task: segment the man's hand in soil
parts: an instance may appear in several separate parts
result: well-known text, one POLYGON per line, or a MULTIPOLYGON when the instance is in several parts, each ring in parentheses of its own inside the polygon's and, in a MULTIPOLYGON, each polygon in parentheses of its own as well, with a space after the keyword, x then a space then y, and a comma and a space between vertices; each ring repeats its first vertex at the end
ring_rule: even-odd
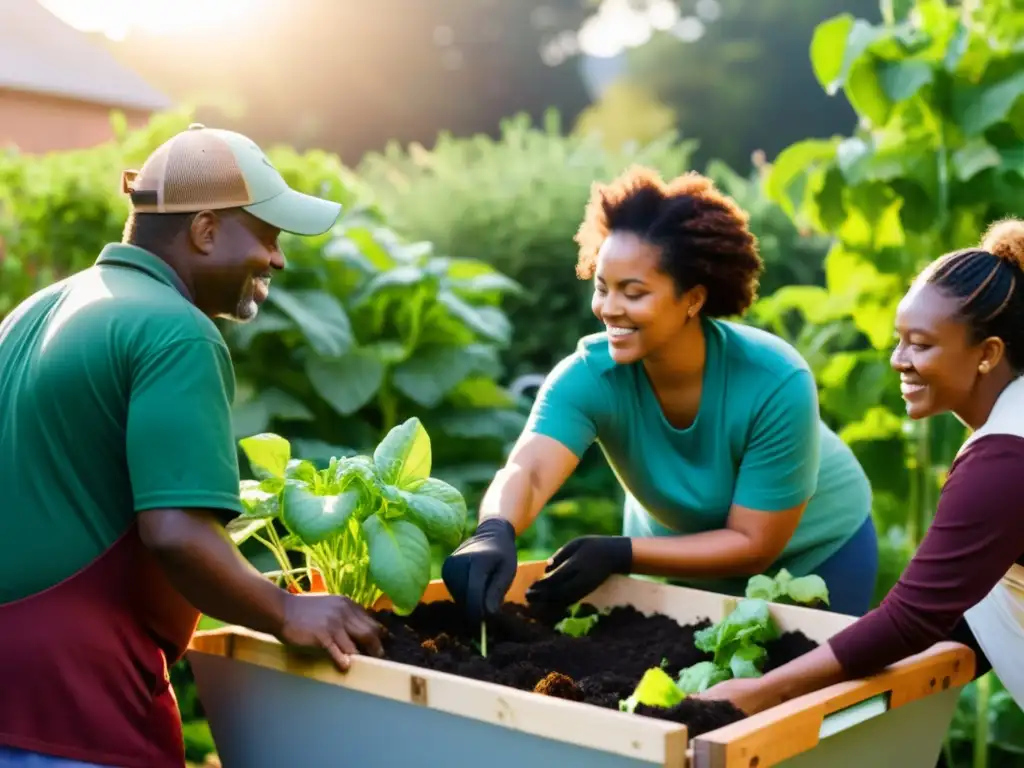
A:
POLYGON ((629 537, 619 536, 585 536, 574 539, 556 552, 545 570, 546 575, 531 586, 526 595, 530 603, 544 604, 553 608, 562 609, 576 603, 602 584, 610 575, 630 573, 632 563, 632 545, 629 537))
POLYGON ((471 624, 478 624, 487 616, 497 613, 515 576, 517 565, 517 556, 515 542, 515 529, 506 519, 491 516, 479 524, 473 536, 461 544, 445 561, 442 568, 442 578, 455 603, 462 606, 471 624))
POLYGON ((379 636, 383 629, 362 609, 344 597, 321 595, 303 596, 289 594, 259 572, 243 557, 226 532, 216 513, 207 510, 155 509, 139 513, 139 534, 144 544, 160 562, 172 584, 199 611, 229 624, 237 624, 275 636, 283 642, 301 646, 324 647, 343 671, 348 668, 347 654, 357 653, 356 644, 372 655, 380 655, 382 650, 379 636))
POLYGON ((359 654, 359 648, 373 656, 383 656, 383 649, 380 638, 384 629, 362 609, 347 597, 332 595, 312 594, 308 595, 289 595, 286 602, 284 621, 280 634, 281 641, 289 645, 325 648, 342 671, 347 671, 350 664, 350 656, 359 654))

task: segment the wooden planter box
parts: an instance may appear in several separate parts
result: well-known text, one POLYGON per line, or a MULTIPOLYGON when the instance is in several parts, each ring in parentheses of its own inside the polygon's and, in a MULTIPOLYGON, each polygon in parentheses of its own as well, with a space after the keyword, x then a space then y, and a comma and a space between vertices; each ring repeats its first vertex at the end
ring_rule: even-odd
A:
MULTIPOLYGON (((334 767, 539 768, 766 768, 770 766, 838 768, 934 768, 961 689, 973 677, 974 655, 966 646, 945 642, 872 678, 838 684, 690 740, 684 725, 550 697, 385 660, 357 656, 347 674, 339 673, 329 659, 288 650, 275 639, 235 626, 197 633, 188 655, 224 768, 334 767)), ((628 604, 645 613, 660 612, 686 625, 706 618, 718 622, 735 604, 735 598, 628 577, 613 577, 586 599, 600 608, 628 604)), ((798 629, 820 644, 853 621, 851 617, 798 607, 772 605, 773 616, 782 631, 798 629)), ((507 599, 523 603, 526 587, 541 574, 545 563, 522 563, 507 599)), ((450 599, 442 581, 429 585, 422 602, 450 599)))

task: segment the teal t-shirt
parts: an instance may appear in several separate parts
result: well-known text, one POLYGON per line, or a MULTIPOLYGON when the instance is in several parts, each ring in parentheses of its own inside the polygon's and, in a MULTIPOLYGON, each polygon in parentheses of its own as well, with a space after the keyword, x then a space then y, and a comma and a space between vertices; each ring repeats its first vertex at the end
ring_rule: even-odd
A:
MULTIPOLYGON (((810 498, 794 536, 769 572, 785 567, 797 577, 812 572, 855 533, 871 512, 871 493, 868 479, 849 448, 820 420, 815 380, 804 359, 782 339, 750 326, 705 318, 706 362, 699 411, 693 423, 682 430, 671 425, 665 417, 641 362, 622 366, 611 359, 604 332, 582 338, 574 353, 559 363, 545 381, 533 406, 526 430, 554 438, 579 457, 596 440, 625 491, 623 534, 633 537, 684 535, 725 528, 731 504, 768 512, 787 510, 810 498)), ((748 576, 726 579, 685 581, 701 588, 741 594, 748 576)))

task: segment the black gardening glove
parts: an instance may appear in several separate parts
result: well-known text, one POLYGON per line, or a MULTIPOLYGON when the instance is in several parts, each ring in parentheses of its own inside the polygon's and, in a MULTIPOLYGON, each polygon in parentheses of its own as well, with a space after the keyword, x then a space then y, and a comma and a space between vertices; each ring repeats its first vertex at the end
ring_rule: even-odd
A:
POLYGON ((497 613, 514 578, 517 570, 517 555, 515 543, 515 528, 504 518, 491 517, 481 522, 472 536, 460 545, 445 561, 442 567, 442 578, 455 603, 461 605, 471 623, 478 624, 487 616, 497 613))
POLYGON ((602 584, 610 575, 630 573, 632 565, 632 547, 630 538, 623 536, 584 536, 572 540, 556 552, 545 571, 546 575, 531 586, 526 595, 528 601, 561 610, 576 603, 602 584))

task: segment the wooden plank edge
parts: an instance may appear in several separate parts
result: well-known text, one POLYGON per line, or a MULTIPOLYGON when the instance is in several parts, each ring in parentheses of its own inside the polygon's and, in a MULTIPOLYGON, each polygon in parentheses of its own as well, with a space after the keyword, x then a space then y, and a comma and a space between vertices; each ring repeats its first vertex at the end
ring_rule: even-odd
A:
POLYGON ((824 719, 829 715, 881 694, 889 694, 888 710, 892 710, 949 688, 963 686, 974 677, 975 655, 966 646, 953 642, 940 642, 921 653, 898 662, 872 677, 844 682, 799 697, 730 725, 696 737, 692 742, 694 768, 724 768, 736 765, 748 766, 755 763, 762 768, 771 766, 816 747, 824 719))
POLYGON ((689 739, 686 725, 541 695, 501 685, 387 660, 361 656, 353 657, 348 673, 342 673, 326 658, 289 649, 272 637, 237 626, 228 626, 195 634, 189 652, 219 656, 357 691, 497 725, 541 737, 638 759, 668 768, 683 767, 689 739))

